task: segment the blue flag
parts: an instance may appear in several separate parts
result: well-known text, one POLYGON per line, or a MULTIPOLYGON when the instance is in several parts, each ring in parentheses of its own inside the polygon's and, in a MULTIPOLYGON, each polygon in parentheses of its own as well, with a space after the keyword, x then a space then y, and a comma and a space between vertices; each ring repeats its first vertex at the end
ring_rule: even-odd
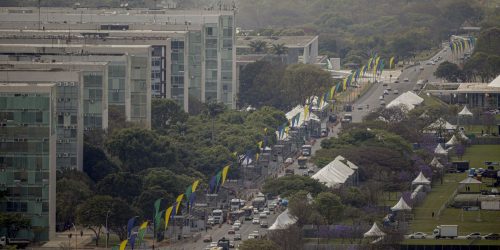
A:
POLYGON ((127 227, 127 237, 130 237, 131 236, 131 232, 133 228, 135 223, 136 218, 135 216, 133 217, 128 220, 127 227))

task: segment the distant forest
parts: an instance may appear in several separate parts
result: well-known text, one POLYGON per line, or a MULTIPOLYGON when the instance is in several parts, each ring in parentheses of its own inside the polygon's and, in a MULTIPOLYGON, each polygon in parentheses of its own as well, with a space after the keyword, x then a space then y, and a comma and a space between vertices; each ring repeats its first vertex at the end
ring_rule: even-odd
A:
MULTIPOLYGON (((176 3, 178 8, 218 8, 218 6, 232 6, 234 3, 237 8, 237 25, 243 29, 249 29, 254 30, 253 34, 265 36, 278 35, 320 35, 320 52, 331 56, 343 58, 343 62, 361 63, 369 57, 370 53, 375 52, 387 57, 394 55, 402 59, 408 59, 439 46, 443 40, 447 40, 451 34, 459 34, 459 27, 463 25, 488 27, 500 26, 500 8, 496 8, 500 1, 494 0, 168 0, 164 1, 158 0, 40 0, 40 6, 72 6, 77 2, 83 7, 95 7, 102 6, 119 7, 120 3, 128 2, 130 7, 153 7, 157 4, 176 3)), ((38 0, 0 0, 0 6, 38 6, 38 0)))

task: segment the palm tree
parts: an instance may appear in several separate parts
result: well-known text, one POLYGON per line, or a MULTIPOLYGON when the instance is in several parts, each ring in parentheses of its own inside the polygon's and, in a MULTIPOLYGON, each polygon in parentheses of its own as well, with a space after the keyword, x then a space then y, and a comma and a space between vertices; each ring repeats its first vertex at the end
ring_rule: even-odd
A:
POLYGON ((288 49, 285 45, 286 44, 282 43, 280 44, 272 44, 271 51, 272 49, 273 54, 278 55, 283 63, 283 55, 287 53, 288 49))
POLYGON ((256 41, 251 41, 249 44, 250 47, 254 53, 265 53, 267 50, 267 42, 259 40, 254 40, 256 41))

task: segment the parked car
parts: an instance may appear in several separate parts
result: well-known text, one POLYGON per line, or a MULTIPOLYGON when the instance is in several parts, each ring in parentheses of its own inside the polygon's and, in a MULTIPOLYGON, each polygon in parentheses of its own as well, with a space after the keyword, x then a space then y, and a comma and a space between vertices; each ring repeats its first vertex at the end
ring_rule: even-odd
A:
POLYGON ((407 78, 404 78, 405 83, 406 82, 409 82, 409 78, 405 77, 407 78))
POLYGON ((260 218, 267 218, 267 213, 263 212, 262 211, 259 215, 260 218))
POLYGON ((399 94, 399 92, 396 88, 393 92, 393 94, 399 94))
POLYGON ((267 214, 268 215, 270 215, 270 210, 268 208, 264 208, 263 212, 267 214))
POLYGON ((266 221, 261 221, 260 226, 262 228, 268 228, 268 222, 266 221))
POLYGON ((480 233, 479 232, 476 232, 472 233, 466 236, 466 239, 480 239, 482 238, 480 233))
POLYGON ((484 239, 491 240, 496 240, 500 239, 500 235, 497 233, 491 233, 486 235, 485 234, 484 239))
POLYGON ((228 230, 227 234, 235 234, 235 229, 232 228, 228 230))
POLYGON ((205 237, 204 235, 203 242, 212 242, 212 238, 211 235, 206 235, 205 237))
POLYGON ((240 241, 241 239, 241 234, 237 233, 239 234, 235 234, 233 240, 234 241, 240 241))
POLYGON ((410 240, 411 239, 425 239, 427 235, 425 233, 421 232, 416 232, 409 235, 410 240))
POLYGON ((309 174, 307 170, 304 170, 302 174, 302 176, 309 176, 309 174))
POLYGON ((383 82, 382 86, 384 86, 384 87, 389 85, 385 82, 383 82))
POLYGON ((380 103, 381 106, 385 106, 385 104, 386 104, 384 100, 381 100, 380 103))
POLYGON ((259 235, 254 233, 252 233, 248 235, 248 239, 258 239, 259 237, 259 235))
POLYGON ((259 224, 260 222, 259 218, 255 218, 252 220, 252 224, 259 224))

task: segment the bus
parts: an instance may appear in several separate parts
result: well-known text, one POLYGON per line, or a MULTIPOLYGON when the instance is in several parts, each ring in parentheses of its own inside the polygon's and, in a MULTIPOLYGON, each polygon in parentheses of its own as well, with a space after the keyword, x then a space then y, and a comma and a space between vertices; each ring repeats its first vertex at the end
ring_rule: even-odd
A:
POLYGON ((242 208, 243 212, 244 212, 245 220, 253 220, 253 206, 246 206, 242 208))
POLYGON ((231 199, 230 203, 230 207, 231 211, 239 210, 243 205, 244 207, 245 201, 245 200, 234 198, 235 199, 231 199))
POLYGON ((311 154, 312 149, 312 145, 303 145, 301 149, 302 149, 302 155, 305 156, 310 156, 311 154))

